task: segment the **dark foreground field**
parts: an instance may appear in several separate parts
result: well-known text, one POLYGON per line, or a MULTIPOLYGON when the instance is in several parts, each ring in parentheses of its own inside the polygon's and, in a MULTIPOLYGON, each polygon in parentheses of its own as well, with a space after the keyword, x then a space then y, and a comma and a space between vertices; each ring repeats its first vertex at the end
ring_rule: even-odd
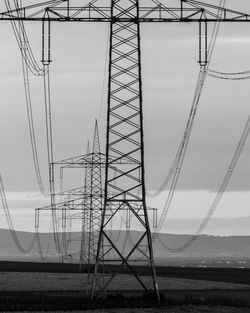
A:
MULTIPOLYGON (((241 313, 250 312, 250 269, 183 268, 171 267, 157 267, 158 281, 162 296, 160 305, 151 295, 144 296, 142 292, 136 289, 132 279, 125 271, 118 279, 118 284, 112 286, 112 290, 107 293, 107 299, 90 302, 86 293, 86 283, 87 275, 84 273, 78 274, 78 265, 72 264, 42 263, 0 262, 0 312, 26 311, 33 312, 44 311, 51 312, 55 311, 62 312, 74 310, 96 310, 93 312, 131 312, 160 312, 183 313, 188 312, 241 313)), ((114 265, 108 270, 115 270, 114 265)))
MULTIPOLYGON (((187 279, 203 280, 223 282, 242 284, 250 285, 250 268, 234 268, 196 267, 172 267, 157 266, 156 269, 158 278, 159 277, 186 278, 187 279)), ((44 263, 32 262, 18 262, 0 261, 0 272, 36 272, 59 273, 79 273, 79 265, 77 264, 44 263)), ((111 266, 106 266, 106 270, 114 271, 116 268, 115 264, 111 266)), ((128 273, 125 268, 122 273, 128 273)))
POLYGON ((149 296, 144 296, 133 294, 133 297, 130 291, 124 291, 120 294, 109 296, 105 299, 96 300, 92 302, 81 292, 53 292, 49 291, 45 292, 2 292, 0 299, 0 312, 27 311, 35 312, 42 311, 52 312, 55 311, 67 312, 75 310, 92 310, 105 312, 109 309, 111 313, 118 312, 123 312, 124 309, 130 309, 128 312, 144 312, 144 309, 152 308, 150 312, 169 312, 173 313, 178 312, 204 312, 208 313, 213 312, 230 312, 234 313, 238 312, 250 312, 250 306, 249 291, 224 291, 220 290, 200 291, 172 291, 162 292, 160 304, 154 299, 149 296), (214 307, 219 307, 219 310, 214 310, 214 307), (194 309, 199 306, 199 310, 194 309), (225 306, 228 310, 224 310, 225 306), (134 309, 141 309, 137 311, 134 309))

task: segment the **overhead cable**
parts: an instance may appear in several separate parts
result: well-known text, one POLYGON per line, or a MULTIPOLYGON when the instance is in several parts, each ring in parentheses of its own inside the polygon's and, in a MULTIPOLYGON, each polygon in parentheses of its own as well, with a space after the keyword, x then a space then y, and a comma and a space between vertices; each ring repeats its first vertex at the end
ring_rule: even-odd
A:
POLYGON ((198 237, 202 232, 206 226, 217 208, 224 193, 227 187, 233 173, 237 164, 241 154, 244 147, 250 131, 250 115, 249 115, 237 145, 231 161, 224 177, 216 195, 205 217, 196 232, 191 237, 187 242, 180 247, 176 248, 172 248, 165 244, 163 240, 158 236, 158 239, 161 244, 167 251, 176 253, 184 250, 190 246, 198 237))
POLYGON ((46 130, 47 148, 47 152, 49 172, 49 184, 51 203, 51 210, 54 239, 55 241, 56 249, 60 254, 61 248, 58 231, 57 218, 57 214, 55 208, 55 197, 54 174, 54 168, 53 145, 52 125, 51 106, 51 98, 50 77, 49 68, 48 66, 47 73, 44 77, 44 98, 45 112, 46 130))
MULTIPOLYGON (((193 125, 194 120, 197 110, 206 76, 208 67, 212 57, 219 29, 219 21, 214 25, 209 46, 208 51, 208 62, 205 66, 201 66, 200 69, 196 86, 195 93, 193 98, 192 105, 190 111, 188 120, 180 143, 174 159, 170 168, 163 182, 157 191, 153 192, 147 192, 147 196, 150 198, 154 198, 161 194, 165 190, 169 184, 171 179, 174 174, 178 176, 181 169, 180 165, 185 156, 186 151, 189 141, 193 125)), ((224 8, 226 0, 221 0, 220 5, 220 10, 224 8)))
MULTIPOLYGON (((24 61, 27 65, 29 69, 34 75, 38 76, 42 76, 46 74, 46 72, 47 68, 41 67, 38 64, 35 58, 29 42, 23 21, 21 19, 21 11, 16 1, 14 1, 15 6, 19 19, 17 24, 15 20, 10 20, 13 31, 18 45, 22 56, 24 61), (24 50, 22 43, 23 39, 24 40, 26 44, 26 48, 24 50), (20 30, 22 34, 22 38, 20 35, 20 30)), ((11 6, 9 0, 5 0, 5 3, 7 10, 11 11, 11 6)))
MULTIPOLYGON (((41 175, 40 167, 38 158, 37 147, 35 132, 33 116, 32 103, 31 97, 30 86, 29 76, 27 63, 25 62, 23 58, 21 58, 22 60, 22 67, 24 84, 25 94, 26 108, 28 120, 29 133, 30 137, 30 141, 32 150, 32 154, 35 171, 37 182, 41 193, 45 195, 45 191, 42 180, 41 175)), ((22 41, 23 49, 24 49, 24 53, 26 53, 25 42, 26 41, 22 41)))
POLYGON ((47 250, 45 254, 44 255, 41 246, 40 235, 37 228, 28 247, 26 248, 25 249, 18 238, 17 233, 13 225, 8 204, 6 197, 4 186, 1 174, 0 175, 0 194, 2 205, 10 232, 13 241, 18 250, 23 254, 28 254, 31 252, 35 245, 36 242, 37 244, 38 252, 42 260, 45 260, 47 256, 49 249, 49 243, 48 241, 47 250))
POLYGON ((239 72, 222 72, 209 69, 207 71, 207 75, 214 78, 225 80, 245 80, 250 79, 250 70, 239 72))
POLYGON ((5 216, 7 221, 11 236, 15 245, 22 254, 27 254, 33 249, 36 239, 35 235, 34 235, 28 248, 24 248, 21 244, 18 238, 12 222, 8 205, 5 193, 3 182, 1 174, 0 175, 0 195, 3 209, 4 209, 5 216))
MULTIPOLYGON (((152 238, 154 241, 158 237, 158 233, 161 229, 164 223, 172 202, 182 167, 186 153, 191 133, 199 102, 204 84, 206 76, 206 68, 208 68, 210 62, 212 57, 219 29, 220 23, 219 21, 214 25, 210 42, 208 50, 208 62, 205 66, 201 66, 196 87, 191 109, 185 130, 176 156, 174 160, 175 164, 171 168, 175 168, 172 179, 167 198, 165 202, 163 210, 157 229, 152 238)), ((221 0, 220 8, 223 8, 225 5, 225 0, 221 0)))
POLYGON ((50 246, 51 239, 50 238, 50 233, 49 231, 48 237, 47 248, 44 254, 41 242, 40 234, 38 229, 36 226, 35 230, 35 233, 37 245, 39 254, 41 259, 44 261, 47 259, 50 246))

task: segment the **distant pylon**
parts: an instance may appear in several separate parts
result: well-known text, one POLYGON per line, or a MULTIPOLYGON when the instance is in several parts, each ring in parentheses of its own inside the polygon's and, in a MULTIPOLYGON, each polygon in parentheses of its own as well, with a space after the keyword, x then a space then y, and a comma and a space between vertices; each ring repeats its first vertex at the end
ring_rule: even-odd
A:
POLYGON ((89 245, 90 249, 89 261, 93 264, 95 263, 98 244, 99 233, 100 229, 101 221, 101 217, 103 202, 102 184, 101 165, 100 143, 99 136, 97 120, 95 122, 95 128, 93 146, 91 164, 91 184, 90 207, 90 226, 91 232, 89 245))
POLYGON ((90 147, 89 142, 88 140, 87 147, 87 153, 89 161, 85 168, 84 189, 83 205, 81 214, 82 220, 81 242, 80 251, 80 261, 79 259, 80 267, 80 271, 82 271, 83 266, 87 264, 89 264, 89 250, 88 246, 90 230, 89 224, 90 216, 90 212, 89 208, 90 208, 89 202, 90 198, 91 197, 87 196, 91 194, 91 174, 90 153, 90 147))
MULTIPOLYGON (((97 120, 95 120, 95 124, 93 140, 92 152, 90 152, 90 145, 88 140, 87 147, 87 152, 84 156, 84 165, 85 171, 83 188, 74 189, 60 193, 61 195, 65 195, 65 197, 60 205, 62 234, 61 238, 62 254, 62 262, 68 261, 68 256, 79 254, 79 271, 88 271, 88 274, 95 262, 100 226, 103 199, 102 178, 103 157, 100 151, 100 144, 98 126, 97 120), (81 219, 80 249, 76 252, 71 252, 71 241, 77 239, 75 238, 71 239, 72 221, 81 219), (82 208, 80 212, 78 211, 82 208)), ((60 184, 62 190, 63 171, 60 171, 60 184)), ((74 168, 74 162, 70 165, 74 168)))
POLYGON ((88 146, 88 152, 89 166, 85 166, 85 175, 84 196, 82 218, 82 231, 81 240, 80 263, 80 270, 85 266, 87 266, 88 272, 95 262, 96 258, 96 254, 98 243, 99 233, 101 221, 101 216, 103 204, 103 200, 101 159, 100 144, 98 126, 97 119, 95 125, 92 153, 89 153, 89 143, 88 146))

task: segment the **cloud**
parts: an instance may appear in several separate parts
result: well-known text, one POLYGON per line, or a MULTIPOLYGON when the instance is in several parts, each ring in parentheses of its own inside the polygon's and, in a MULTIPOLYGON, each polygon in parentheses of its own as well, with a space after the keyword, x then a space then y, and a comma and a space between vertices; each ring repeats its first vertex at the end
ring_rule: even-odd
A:
MULTIPOLYGON (((177 190, 173 199, 172 204, 170 208, 169 214, 169 218, 187 218, 185 219, 194 218, 203 218, 206 214, 211 206, 211 205, 217 194, 216 192, 212 192, 207 190, 177 190)), ((214 213, 214 217, 227 218, 234 218, 238 217, 249 216, 250 191, 228 191, 224 193, 224 194, 215 212, 214 213)), ((158 219, 162 215, 163 209, 165 203, 168 195, 168 191, 165 191, 157 197, 153 199, 148 199, 148 205, 158 208, 158 219)))
POLYGON ((31 209, 33 209, 49 204, 50 198, 48 197, 43 196, 41 193, 29 191, 24 191, 26 192, 6 192, 6 199, 8 203, 9 207, 10 210, 31 209))
MULTIPOLYGON (((217 193, 206 190, 177 190, 173 199, 171 207, 162 227, 161 232, 168 231, 169 227, 168 221, 177 220, 177 225, 179 220, 185 220, 188 226, 192 219, 199 219, 197 226, 206 215, 217 193)), ((24 192, 8 192, 6 195, 8 200, 10 215, 12 219, 15 229, 34 232, 35 208, 40 207, 49 203, 49 199, 44 198, 38 193, 30 191, 24 192)), ((248 217, 249 213, 250 191, 227 191, 222 198, 212 218, 229 218, 233 220, 242 217, 248 217)), ((158 222, 163 211, 164 204, 168 194, 167 190, 154 199, 147 198, 147 205, 153 208, 157 208, 158 222)), ((40 215, 40 224, 39 222, 40 231, 48 231, 51 226, 51 215, 50 211, 43 211, 40 215)), ((0 228, 8 228, 3 210, 0 210, 1 219, 0 220, 0 228)), ((113 227, 120 225, 121 229, 125 229, 124 220, 121 225, 120 215, 117 216, 120 218, 114 218, 113 227)), ((80 231, 80 221, 74 220, 72 231, 80 231)), ((151 224, 153 216, 150 209, 148 213, 151 224)), ((131 228, 137 228, 136 223, 132 221, 131 228)), ((230 230, 228 229, 226 234, 230 235, 230 230)), ((213 227, 208 230, 212 233, 213 227)), ((171 227, 171 231, 175 231, 171 227)))
POLYGON ((218 39, 218 43, 229 44, 233 43, 242 44, 250 44, 250 38, 246 36, 231 36, 229 37, 225 36, 223 37, 219 37, 218 39))

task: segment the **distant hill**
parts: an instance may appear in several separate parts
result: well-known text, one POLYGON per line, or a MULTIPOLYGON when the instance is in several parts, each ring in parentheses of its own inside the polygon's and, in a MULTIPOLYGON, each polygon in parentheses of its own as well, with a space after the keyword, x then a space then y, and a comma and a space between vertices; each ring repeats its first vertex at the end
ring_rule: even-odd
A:
MULTIPOLYGON (((235 260, 240 262, 250 259, 250 236, 230 236, 226 237, 205 235, 201 235, 189 248, 178 254, 170 253, 164 249, 161 242, 168 246, 175 248, 181 246, 190 239, 190 235, 185 235, 163 234, 159 234, 160 241, 157 239, 154 244, 154 254, 156 263, 164 265, 173 265, 177 264, 185 265, 184 259, 188 259, 189 264, 195 260, 200 264, 203 260, 213 260, 217 262, 221 260, 228 263, 228 260, 235 260)), ((0 260, 41 261, 36 244, 31 252, 27 255, 20 254, 13 241, 9 230, 0 229, 0 260)), ((128 232, 124 231, 120 232, 116 230, 109 234, 116 243, 119 249, 124 248, 124 252, 129 250, 139 237, 141 233, 137 231, 132 231, 128 232), (123 246, 125 241, 127 246, 123 246)), ((58 262, 58 256, 56 252, 52 234, 40 233, 41 245, 44 251, 48 250, 48 256, 47 261, 58 262)), ((71 248, 69 252, 70 256, 69 261, 79 262, 80 233, 71 233, 71 248)), ((34 234, 32 233, 18 231, 17 235, 21 244, 25 248, 29 246, 34 234)))
MULTIPOLYGON (((203 233, 208 235, 231 236, 250 236, 250 217, 240 217, 236 218, 212 218, 207 225, 203 233)), ((196 218, 198 219, 168 219, 166 223, 166 227, 164 228, 164 232, 172 233, 177 234, 190 234, 194 233, 199 226, 203 220, 196 218)))

